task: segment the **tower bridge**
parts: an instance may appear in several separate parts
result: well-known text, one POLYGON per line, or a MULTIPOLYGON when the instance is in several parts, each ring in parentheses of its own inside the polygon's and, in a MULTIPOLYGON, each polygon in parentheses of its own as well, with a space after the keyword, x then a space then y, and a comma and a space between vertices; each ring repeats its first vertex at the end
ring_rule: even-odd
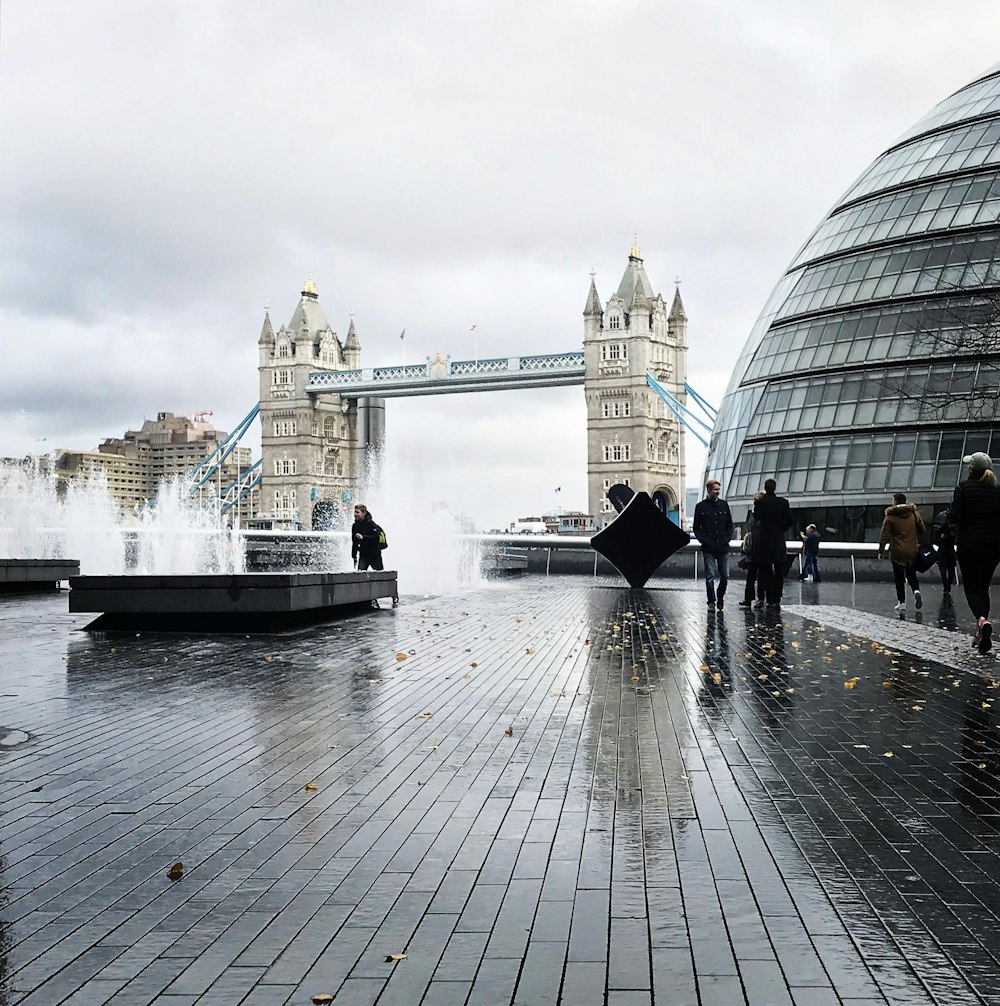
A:
POLYGON ((323 313, 314 284, 308 279, 290 322, 275 331, 267 311, 259 338, 260 414, 262 433, 261 508, 273 518, 307 527, 344 517, 364 472, 367 451, 385 438, 386 400, 401 397, 582 385, 587 409, 587 462, 588 506, 598 528, 614 518, 605 490, 619 482, 647 492, 664 512, 680 523, 683 517, 685 474, 683 429, 689 390, 686 381, 687 321, 678 287, 669 309, 662 296, 652 290, 638 245, 633 242, 625 271, 615 293, 602 306, 593 273, 584 311, 583 351, 456 360, 439 352, 420 364, 367 368, 361 367, 361 345, 353 317, 343 341, 332 329, 323 313))

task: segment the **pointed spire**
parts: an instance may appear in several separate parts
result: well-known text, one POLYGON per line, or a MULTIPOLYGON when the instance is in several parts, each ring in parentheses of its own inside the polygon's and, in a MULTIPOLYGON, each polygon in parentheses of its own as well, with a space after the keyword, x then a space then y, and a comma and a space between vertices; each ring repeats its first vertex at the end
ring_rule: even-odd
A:
POLYGON ((274 334, 268 308, 265 306, 265 315, 259 340, 259 344, 274 344, 274 334))
POLYGON ((352 311, 349 327, 344 345, 345 350, 360 350, 360 343, 356 331, 353 314, 352 311))
POLYGON ((686 321, 687 317, 683 305, 679 288, 679 282, 678 280, 669 316, 668 317, 670 321, 678 321, 676 320, 686 321))
POLYGON ((637 233, 634 233, 633 240, 629 254, 630 259, 642 260, 641 250, 638 244, 637 237, 637 233))
POLYGON ((300 294, 304 297, 308 297, 314 300, 318 298, 316 287, 310 276, 308 274, 300 294))
POLYGON ((584 316, 587 317, 602 316, 603 312, 595 283, 595 272, 591 270, 591 282, 587 302, 585 307, 584 316))

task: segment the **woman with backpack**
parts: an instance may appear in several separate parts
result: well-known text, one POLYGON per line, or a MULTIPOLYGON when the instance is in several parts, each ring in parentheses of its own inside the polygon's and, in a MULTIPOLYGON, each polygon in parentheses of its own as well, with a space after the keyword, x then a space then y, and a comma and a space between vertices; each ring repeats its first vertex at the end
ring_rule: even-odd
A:
POLYGON ((358 503, 354 508, 354 521, 351 532, 352 548, 352 559, 360 572, 370 568, 379 572, 384 569, 382 557, 382 530, 374 521, 366 506, 358 503))

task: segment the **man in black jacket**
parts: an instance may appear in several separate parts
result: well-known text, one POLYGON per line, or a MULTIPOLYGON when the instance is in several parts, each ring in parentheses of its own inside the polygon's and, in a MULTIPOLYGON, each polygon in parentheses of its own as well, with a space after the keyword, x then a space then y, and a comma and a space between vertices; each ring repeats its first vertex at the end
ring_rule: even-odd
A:
POLYGON ((729 547, 734 531, 734 524, 728 503, 720 498, 722 484, 716 480, 709 480, 706 484, 706 498, 696 505, 693 523, 693 530, 701 545, 704 558, 707 597, 708 607, 723 610, 725 593, 728 585, 728 565, 729 547), (714 582, 717 578, 719 582, 717 593, 714 582))
POLYGON ((969 477, 956 488, 947 520, 956 530, 956 554, 968 603, 977 624, 972 643, 984 655, 992 648, 992 627, 989 620, 990 608, 989 590, 992 577, 1000 560, 1000 492, 992 468, 992 458, 983 452, 976 452, 962 459, 969 467, 969 477))
POLYGON ((359 504, 354 507, 354 521, 351 532, 352 556, 359 571, 365 571, 369 568, 379 571, 384 569, 379 538, 380 528, 374 521, 366 506, 359 504))
POLYGON ((787 550, 785 534, 794 524, 788 500, 776 495, 776 483, 774 479, 767 479, 764 484, 764 496, 754 502, 753 514, 759 523, 758 531, 761 569, 765 578, 767 608, 778 609, 781 601, 787 550))

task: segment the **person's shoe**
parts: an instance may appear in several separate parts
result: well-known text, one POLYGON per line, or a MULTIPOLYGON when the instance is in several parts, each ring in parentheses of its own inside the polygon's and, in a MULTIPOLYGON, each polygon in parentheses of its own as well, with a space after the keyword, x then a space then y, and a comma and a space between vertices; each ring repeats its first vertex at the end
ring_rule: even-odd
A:
POLYGON ((922 599, 920 589, 914 591, 915 607, 919 610, 922 606, 922 599))
POLYGON ((979 633, 978 649, 981 654, 987 653, 992 647, 992 643, 991 639, 992 633, 992 628, 991 624, 988 620, 980 624, 979 633))
POLYGON ((802 574, 797 578, 801 581, 803 581, 808 578, 807 574, 802 574))
POLYGON ((752 608, 752 602, 744 600, 738 603, 738 607, 748 609, 752 608))
POLYGON ((765 602, 761 601, 757 601, 754 605, 754 609, 757 610, 763 609, 765 606, 765 602))
POLYGON ((951 590, 950 585, 945 584, 943 587, 943 591, 945 595, 949 595, 951 590))
POLYGON ((813 579, 813 583, 818 585, 821 581, 821 577, 817 575, 813 579))
POLYGON ((978 648, 980 641, 981 635, 979 627, 977 625, 977 629, 972 639, 972 643, 971 644, 973 648, 978 648))
POLYGON ((906 605, 905 601, 900 601, 895 605, 893 610, 898 611, 903 611, 906 609, 906 605))

